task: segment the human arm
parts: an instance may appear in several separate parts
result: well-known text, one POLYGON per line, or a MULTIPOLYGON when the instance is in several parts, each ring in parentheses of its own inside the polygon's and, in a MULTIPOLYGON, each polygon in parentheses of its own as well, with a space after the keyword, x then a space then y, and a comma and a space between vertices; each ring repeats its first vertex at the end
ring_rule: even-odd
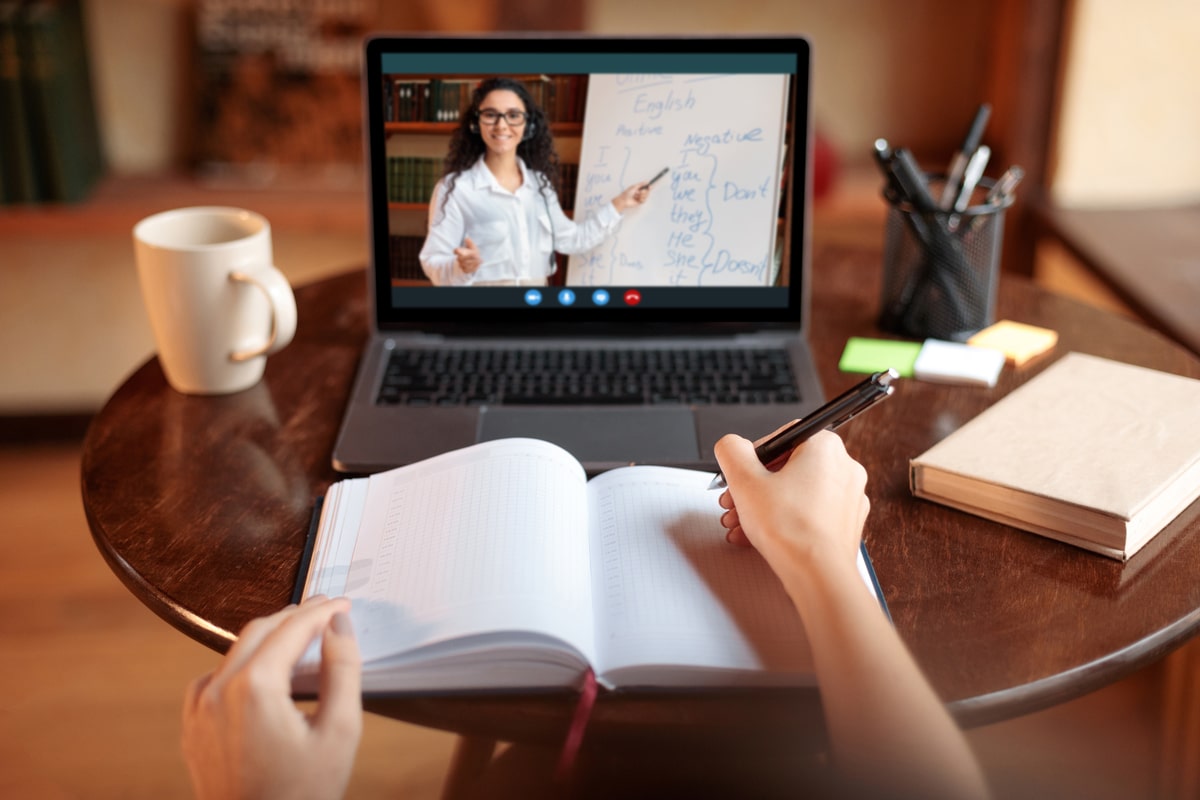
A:
POLYGON ((544 187, 548 186, 542 178, 543 184, 539 190, 545 200, 545 215, 542 224, 544 234, 553 233, 553 250, 565 254, 576 254, 588 251, 598 246, 617 229, 626 210, 642 204, 648 198, 650 190, 646 182, 631 185, 607 203, 600 203, 585 215, 579 215, 580 209, 576 207, 577 219, 570 218, 562 211, 557 195, 544 187))
POLYGON ((186 692, 183 711, 183 750, 197 798, 201 800, 243 798, 341 798, 350 777, 362 726, 360 655, 349 619, 349 600, 315 598, 247 624, 216 671, 194 680, 186 692), (291 670, 317 636, 322 636, 319 699, 314 713, 304 715, 291 698, 291 670))
POLYGON ((988 796, 985 782, 967 742, 859 576, 855 561, 870 503, 864 492, 867 477, 864 468, 849 456, 837 434, 821 432, 800 446, 778 472, 770 472, 759 462, 750 441, 730 434, 716 444, 716 456, 729 487, 720 499, 729 540, 754 545, 780 579, 803 620, 811 647, 836 769, 856 789, 886 797, 975 798, 988 796))
POLYGON ((432 283, 437 286, 458 285, 469 285, 483 261, 476 244, 465 234, 466 226, 463 209, 453 194, 443 204, 442 199, 445 188, 444 182, 438 182, 430 202, 429 215, 430 222, 426 238, 418 257, 423 270, 432 283))

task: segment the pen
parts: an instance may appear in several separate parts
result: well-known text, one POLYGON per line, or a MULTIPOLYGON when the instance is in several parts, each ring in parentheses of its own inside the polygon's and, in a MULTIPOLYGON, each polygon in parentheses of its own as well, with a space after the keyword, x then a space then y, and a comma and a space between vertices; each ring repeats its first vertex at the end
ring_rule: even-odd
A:
POLYGON ((943 191, 940 204, 943 209, 950 210, 958 194, 959 186, 970 158, 978 148, 991 112, 990 104, 985 103, 980 105, 969 129, 961 149, 957 152, 952 162, 943 191))
MULTIPOLYGON (((879 138, 874 141, 874 156, 891 192, 895 195, 897 201, 909 200, 908 193, 896 174, 895 154, 886 139, 879 138)), ((902 217, 909 225, 917 239, 925 246, 929 247, 929 235, 925 227, 923 218, 914 214, 906 214, 902 217)))
POLYGON ((953 207, 954 213, 948 218, 948 226, 951 231, 956 231, 961 223, 961 218, 959 214, 967 209, 977 186, 983 175, 990 157, 990 148, 986 145, 980 145, 971 157, 964 173, 960 190, 953 207))
POLYGON ((1022 167, 1013 164, 997 181, 987 196, 986 203, 991 204, 1005 200, 1011 195, 1024 176, 1024 171, 1022 167))
MULTIPOLYGON (((874 155, 876 162, 886 181, 889 190, 898 201, 906 201, 915 206, 906 187, 898 176, 897 153, 885 138, 877 138, 874 143, 874 155)), ((906 219, 918 221, 919 230, 914 227, 914 233, 923 243, 927 243, 928 236, 918 218, 911 215, 906 215, 906 219)))
POLYGON ((990 148, 984 145, 977 148, 969 160, 963 176, 961 187, 953 207, 954 212, 962 212, 968 207, 971 197, 985 170, 990 156, 990 148))
POLYGON ((894 178, 908 200, 916 210, 924 214, 932 215, 941 210, 929 192, 929 188, 916 161, 909 150, 903 148, 893 150, 893 156, 890 162, 894 178))
MULTIPOLYGON (((770 468, 777 467, 798 446, 821 430, 833 430, 889 395, 895 390, 892 382, 900 376, 893 368, 874 374, 802 419, 787 426, 756 447, 755 451, 761 463, 770 468)), ((717 473, 708 487, 709 490, 727 487, 723 474, 717 473)))
MULTIPOLYGON (((1017 165, 1013 165, 1008 168, 988 192, 985 199, 984 206, 1007 206, 1012 201, 1016 186, 1020 183, 1025 174, 1023 168, 1017 165)), ((979 215, 971 223, 972 230, 977 229, 985 223, 987 215, 979 215)))
POLYGON ((643 188, 648 188, 665 175, 669 172, 669 167, 664 167, 663 169, 647 182, 643 186, 643 188))
MULTIPOLYGON (((913 213, 899 214, 927 254, 934 246, 926 224, 926 217, 915 211, 916 204, 910 197, 906 184, 913 180, 912 176, 902 181, 898 173, 900 169, 897 163, 896 153, 885 138, 877 138, 874 143, 874 153, 875 159, 888 185, 888 190, 895 199, 896 203, 907 202, 915 208, 913 213)), ((901 330, 904 326, 904 320, 910 309, 918 286, 925 281, 925 269, 910 271, 905 281, 881 315, 880 326, 888 330, 901 330)))

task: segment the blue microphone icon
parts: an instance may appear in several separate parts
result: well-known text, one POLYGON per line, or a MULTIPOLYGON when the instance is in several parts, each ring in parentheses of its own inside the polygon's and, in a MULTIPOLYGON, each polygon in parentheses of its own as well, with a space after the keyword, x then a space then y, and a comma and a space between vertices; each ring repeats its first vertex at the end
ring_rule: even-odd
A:
POLYGON ((575 294, 572 290, 564 288, 558 293, 558 302, 564 306, 569 306, 573 304, 575 300, 575 294))

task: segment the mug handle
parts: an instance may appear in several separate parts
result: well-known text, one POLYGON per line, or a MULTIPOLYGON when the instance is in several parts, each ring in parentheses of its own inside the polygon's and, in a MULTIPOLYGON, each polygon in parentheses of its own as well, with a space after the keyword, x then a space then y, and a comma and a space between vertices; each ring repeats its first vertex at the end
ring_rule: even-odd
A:
POLYGON ((263 355, 275 353, 290 343, 295 333, 297 314, 294 295, 287 280, 279 270, 272 266, 252 275, 242 271, 234 271, 229 274, 230 281, 244 282, 253 285, 265 294, 271 307, 271 329, 267 340, 263 345, 230 353, 230 359, 235 362, 242 362, 263 355))

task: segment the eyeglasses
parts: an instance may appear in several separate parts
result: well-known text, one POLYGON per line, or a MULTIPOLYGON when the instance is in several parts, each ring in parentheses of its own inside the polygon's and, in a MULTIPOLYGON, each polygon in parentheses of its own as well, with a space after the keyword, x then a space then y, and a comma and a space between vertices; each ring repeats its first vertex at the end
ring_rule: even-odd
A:
POLYGON ((502 113, 493 109, 485 109, 478 113, 479 118, 482 123, 489 126, 496 126, 502 118, 506 121, 509 126, 514 128, 521 127, 525 124, 528 115, 524 112, 516 110, 512 110, 502 113))

